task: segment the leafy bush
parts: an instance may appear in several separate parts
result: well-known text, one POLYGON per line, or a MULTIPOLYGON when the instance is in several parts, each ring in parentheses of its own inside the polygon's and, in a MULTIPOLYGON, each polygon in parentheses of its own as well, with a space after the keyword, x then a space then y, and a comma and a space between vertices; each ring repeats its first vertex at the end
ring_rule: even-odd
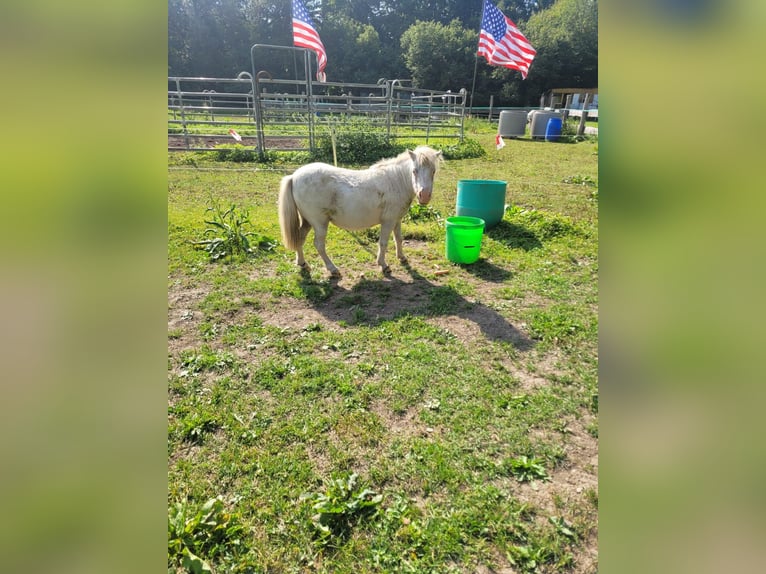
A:
POLYGON ((464 138, 463 142, 449 146, 446 146, 441 148, 444 158, 448 160, 463 159, 478 158, 486 156, 486 151, 478 141, 468 138, 464 138))
POLYGON ((410 207, 408 212, 403 219, 406 221, 412 222, 435 221, 442 224, 443 218, 440 212, 429 205, 421 205, 417 203, 413 203, 410 207))
POLYGON ((238 515, 227 512, 222 497, 214 497, 198 508, 186 501, 174 503, 168 510, 168 568, 176 568, 180 566, 193 573, 212 572, 211 565, 205 560, 229 554, 238 549, 242 542, 240 537, 246 529, 241 525, 238 515))
POLYGON ((347 164, 368 165, 389 157, 393 157, 404 151, 405 147, 391 142, 385 130, 367 121, 357 119, 341 124, 329 124, 326 132, 318 138, 313 160, 333 163, 333 152, 332 133, 335 133, 335 146, 338 163, 347 164))
POLYGON ((213 215, 211 219, 204 222, 212 227, 205 229, 204 236, 214 235, 212 238, 193 242, 193 244, 207 251, 212 261, 227 256, 231 258, 235 256, 244 257, 254 254, 259 251, 270 251, 277 245, 276 241, 249 229, 252 225, 249 219, 249 211, 245 209, 239 210, 233 202, 228 209, 223 210, 219 202, 211 197, 211 205, 205 210, 213 215))
POLYGON ((318 534, 320 544, 327 544, 334 537, 344 536, 349 533, 352 527, 364 517, 374 514, 383 499, 383 495, 377 493, 358 484, 358 476, 355 472, 347 477, 336 478, 330 481, 325 493, 304 493, 300 498, 313 504, 311 508, 317 512, 311 517, 312 523, 318 534))

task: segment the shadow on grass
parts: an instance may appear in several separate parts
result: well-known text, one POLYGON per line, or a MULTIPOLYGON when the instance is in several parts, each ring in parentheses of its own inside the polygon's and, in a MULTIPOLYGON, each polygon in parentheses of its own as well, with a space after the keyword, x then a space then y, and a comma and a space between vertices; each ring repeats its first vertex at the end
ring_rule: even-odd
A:
POLYGON ((535 249, 541 248, 542 244, 537 236, 526 228, 510 222, 503 220, 487 232, 487 235, 494 240, 504 244, 510 248, 519 248, 528 251, 535 249))
POLYGON ((459 265, 464 270, 482 280, 495 283, 502 282, 512 277, 513 273, 486 260, 480 257, 474 264, 459 265))
MULTIPOLYGON (((343 279, 329 278, 316 281, 306 272, 302 273, 299 286, 312 306, 329 321, 341 324, 374 326, 406 316, 437 317, 458 317, 476 324, 486 339, 509 342, 520 351, 532 350, 535 343, 495 310, 483 304, 469 301, 454 288, 448 285, 439 285, 430 281, 406 263, 403 267, 412 281, 407 281, 390 274, 373 279, 361 278, 352 285, 350 289, 340 284, 343 279)), ((477 275, 485 279, 491 275, 497 281, 511 274, 487 262, 483 262, 475 270, 477 275)))

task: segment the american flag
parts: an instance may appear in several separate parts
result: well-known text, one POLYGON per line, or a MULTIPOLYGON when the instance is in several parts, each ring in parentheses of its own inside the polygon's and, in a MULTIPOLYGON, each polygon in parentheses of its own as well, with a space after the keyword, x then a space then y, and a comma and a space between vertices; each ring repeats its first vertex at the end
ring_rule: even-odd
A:
POLYGON ((317 80, 321 82, 326 81, 326 76, 324 72, 327 62, 327 57, 325 49, 317 31, 314 27, 312 20, 301 0, 292 0, 292 15, 294 46, 299 47, 308 48, 316 53, 318 62, 317 80))
POLYGON ((507 17, 489 0, 485 0, 479 40, 478 55, 484 56, 489 64, 515 69, 521 72, 523 80, 525 79, 536 52, 528 41, 511 20, 507 17))

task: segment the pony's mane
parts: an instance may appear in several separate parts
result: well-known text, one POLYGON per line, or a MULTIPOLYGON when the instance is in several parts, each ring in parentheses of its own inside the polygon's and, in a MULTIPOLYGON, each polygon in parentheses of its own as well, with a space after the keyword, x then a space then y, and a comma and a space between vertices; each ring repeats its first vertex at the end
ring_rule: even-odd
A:
MULTIPOLYGON (((443 160, 441 154, 428 146, 423 145, 415 148, 413 152, 417 155, 419 163, 432 166, 436 172, 443 160)), ((410 161, 409 151, 405 151, 395 157, 381 160, 372 165, 370 169, 375 168, 384 167, 400 163, 405 160, 410 161)))

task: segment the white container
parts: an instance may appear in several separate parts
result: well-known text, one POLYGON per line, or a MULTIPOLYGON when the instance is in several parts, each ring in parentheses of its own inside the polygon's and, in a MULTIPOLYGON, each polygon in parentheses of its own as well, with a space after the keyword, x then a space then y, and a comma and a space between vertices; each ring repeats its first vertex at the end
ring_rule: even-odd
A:
POLYGON ((510 138, 524 136, 527 122, 527 112, 523 110, 505 110, 500 112, 498 128, 498 135, 510 138))

